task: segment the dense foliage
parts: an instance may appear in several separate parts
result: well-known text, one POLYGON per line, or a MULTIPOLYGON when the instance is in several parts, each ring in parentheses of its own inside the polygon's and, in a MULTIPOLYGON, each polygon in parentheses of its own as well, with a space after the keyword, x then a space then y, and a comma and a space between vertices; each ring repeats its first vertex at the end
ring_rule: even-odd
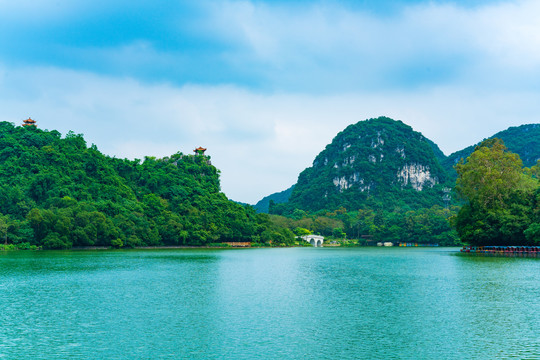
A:
POLYGON ((343 238, 356 239, 359 245, 373 245, 377 242, 383 242, 388 241, 398 243, 438 244, 445 246, 451 246, 459 244, 459 240, 456 231, 451 227, 449 219, 457 215, 457 208, 446 209, 437 205, 432 207, 415 210, 398 208, 389 211, 382 209, 371 209, 367 208, 351 211, 341 208, 331 212, 319 211, 313 214, 298 210, 288 217, 273 215, 274 221, 283 227, 291 228, 298 236, 313 233, 336 238, 343 238))
POLYGON ((63 139, 58 131, 44 131, 32 126, 18 127, 4 121, 0 126, 0 232, 6 242, 18 244, 23 243, 51 248, 69 248, 73 246, 111 246, 204 245, 212 243, 238 241, 272 242, 276 244, 291 244, 294 239, 292 232, 275 226, 267 214, 258 214, 250 207, 245 207, 228 200, 220 191, 219 172, 211 163, 209 156, 176 154, 162 159, 146 157, 143 161, 111 158, 100 153, 94 145, 88 147, 82 135, 68 133, 63 139))
POLYGON ((522 162, 519 156, 508 151, 501 139, 484 140, 468 158, 465 162, 460 162, 456 167, 458 175, 456 190, 466 201, 459 213, 456 220, 456 226, 462 241, 472 245, 540 245, 540 188, 538 180, 538 165, 531 168, 522 169, 522 162))
MULTIPOLYGON (((514 153, 518 154, 526 167, 531 167, 535 165, 540 156, 540 124, 528 124, 515 127, 511 127, 492 136, 490 139, 501 139, 509 150, 514 153)), ((476 144, 456 152, 443 159, 441 163, 449 175, 454 179, 458 176, 454 168, 461 159, 465 159, 471 155, 480 144, 476 144)))
POLYGON ((322 209, 333 210, 343 206, 348 209, 358 209, 367 205, 371 208, 383 207, 388 208, 407 207, 416 209, 430 207, 436 204, 443 205, 442 199, 443 195, 442 190, 447 177, 434 152, 435 145, 410 127, 398 121, 382 117, 359 122, 348 127, 337 135, 333 140, 315 159, 312 166, 301 173, 288 203, 272 208, 274 213, 289 214, 296 209, 315 211, 322 209), (420 177, 424 176, 425 183, 415 185, 408 177, 410 173, 409 169, 420 177), (418 192, 418 186, 423 190, 418 192))

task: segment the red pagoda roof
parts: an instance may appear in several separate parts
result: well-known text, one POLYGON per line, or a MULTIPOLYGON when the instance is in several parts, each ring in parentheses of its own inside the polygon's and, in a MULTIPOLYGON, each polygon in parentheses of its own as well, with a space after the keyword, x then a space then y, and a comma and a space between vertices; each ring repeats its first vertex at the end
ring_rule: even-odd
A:
POLYGON ((22 121, 24 122, 23 126, 30 126, 35 125, 36 121, 34 120, 29 117, 28 119, 22 121))
POLYGON ((199 146, 199 147, 194 150, 193 151, 193 152, 198 154, 203 153, 207 150, 206 149, 202 147, 199 146))

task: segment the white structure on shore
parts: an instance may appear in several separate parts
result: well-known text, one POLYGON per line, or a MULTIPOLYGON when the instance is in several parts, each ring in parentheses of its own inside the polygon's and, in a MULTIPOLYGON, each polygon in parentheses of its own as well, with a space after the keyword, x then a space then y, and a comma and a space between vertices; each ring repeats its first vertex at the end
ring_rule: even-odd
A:
POLYGON ((300 237, 302 238, 302 239, 308 242, 314 246, 315 247, 322 247, 322 245, 324 241, 324 237, 319 235, 305 235, 300 237))

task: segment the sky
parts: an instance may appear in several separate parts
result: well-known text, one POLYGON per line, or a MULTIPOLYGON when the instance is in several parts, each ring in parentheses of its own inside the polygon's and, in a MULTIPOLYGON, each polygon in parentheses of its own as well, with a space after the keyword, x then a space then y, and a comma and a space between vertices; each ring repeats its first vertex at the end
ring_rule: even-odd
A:
POLYGON ((221 170, 222 191, 231 199, 253 204, 265 196, 288 188, 333 138, 349 124, 384 115, 404 122, 438 144, 446 155, 478 142, 511 126, 540 122, 540 0, 195 0, 0 0, 0 120, 19 124, 29 116, 37 120, 39 128, 84 134, 88 144, 95 144, 102 153, 122 158, 164 157, 178 152, 191 153, 198 146, 206 147, 214 165, 221 170))

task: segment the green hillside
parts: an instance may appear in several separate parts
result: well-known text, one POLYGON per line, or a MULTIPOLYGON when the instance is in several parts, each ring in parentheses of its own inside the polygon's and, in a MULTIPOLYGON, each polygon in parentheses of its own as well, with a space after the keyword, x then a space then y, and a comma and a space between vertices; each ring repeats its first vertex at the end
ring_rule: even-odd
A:
MULTIPOLYGON (((516 127, 511 127, 490 137, 490 139, 497 138, 502 139, 508 150, 519 155, 522 161, 524 166, 529 167, 534 166, 540 158, 540 124, 529 124, 516 127)), ((472 154, 478 144, 476 144, 456 152, 450 155, 441 163, 448 173, 453 177, 457 176, 454 167, 461 159, 465 159, 472 154)))
POLYGON ((312 166, 301 173, 288 203, 275 207, 274 212, 288 213, 296 209, 315 211, 323 209, 332 210, 342 207, 349 209, 356 209, 368 207, 383 207, 387 208, 402 207, 417 208, 430 207, 436 204, 443 205, 443 189, 448 177, 437 159, 443 155, 436 145, 404 123, 383 117, 359 122, 349 126, 337 135, 333 140, 315 159, 312 166))
POLYGON ((219 171, 212 165, 208 156, 177 153, 161 159, 146 157, 143 161, 112 158, 100 153, 94 145, 88 147, 82 135, 68 133, 63 139, 58 131, 41 130, 33 126, 21 127, 3 121, 0 125, 0 233, 7 236, 9 243, 24 243, 51 248, 69 248, 73 246, 116 246, 197 245, 230 241, 273 241, 277 243, 291 241, 292 234, 274 228, 266 214, 258 214, 250 207, 245 207, 228 200, 220 190, 219 171))
POLYGON ((255 210, 260 213, 269 213, 269 208, 271 204, 279 204, 288 202, 294 188, 294 185, 289 188, 283 191, 272 194, 265 197, 258 202, 254 206, 255 210))

